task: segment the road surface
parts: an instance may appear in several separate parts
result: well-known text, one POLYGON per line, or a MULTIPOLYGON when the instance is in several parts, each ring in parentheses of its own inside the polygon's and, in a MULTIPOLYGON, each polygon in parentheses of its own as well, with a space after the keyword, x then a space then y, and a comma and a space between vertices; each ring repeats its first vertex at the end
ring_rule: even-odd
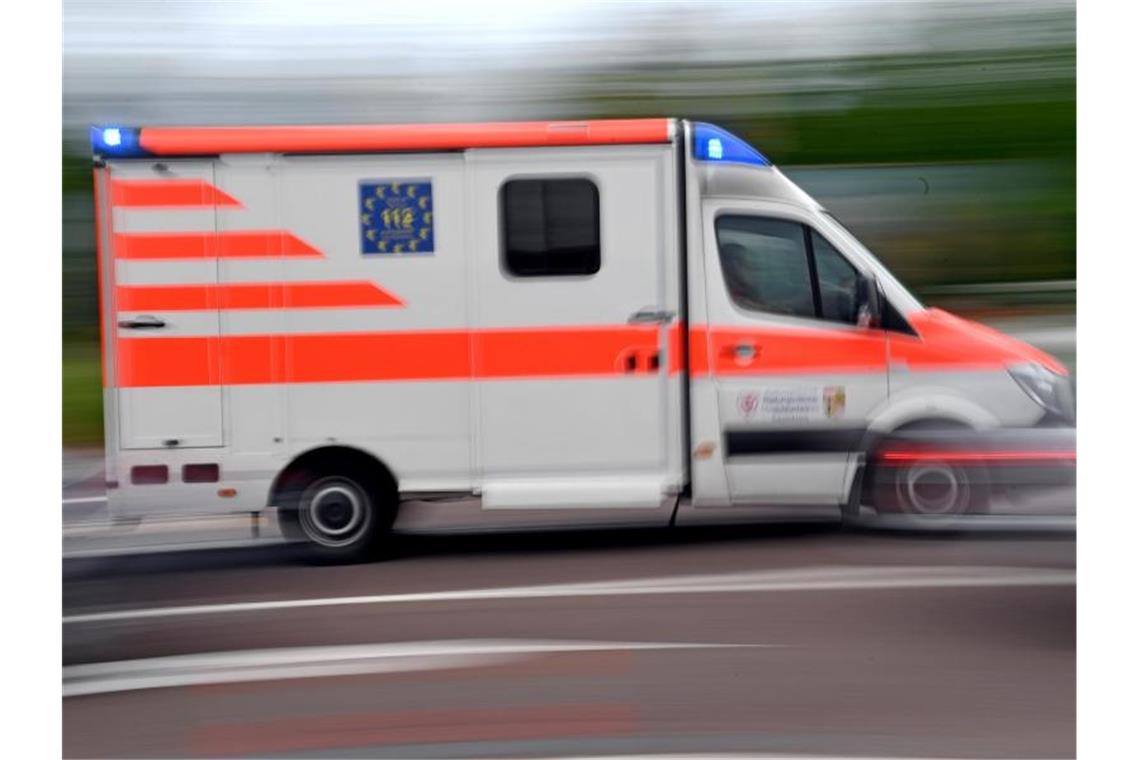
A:
POLYGON ((81 557, 64 560, 64 750, 67 757, 554 757, 682 754, 877 757, 1068 757, 1075 753, 1075 545, 1072 534, 896 534, 816 526, 702 530, 407 539, 393 561, 349 567, 311 567, 298 563, 287 546, 81 557))

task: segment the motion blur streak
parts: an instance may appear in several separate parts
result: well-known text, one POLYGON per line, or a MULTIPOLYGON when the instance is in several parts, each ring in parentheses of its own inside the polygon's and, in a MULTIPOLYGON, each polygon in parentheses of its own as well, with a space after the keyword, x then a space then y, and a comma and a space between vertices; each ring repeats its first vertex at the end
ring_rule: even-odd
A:
POLYGON ((890 566, 857 568, 811 568, 789 571, 766 571, 728 575, 655 578, 611 582, 350 597, 340 597, 130 610, 64 616, 63 623, 69 624, 122 621, 152 618, 266 611, 317 607, 509 599, 781 591, 842 590, 846 589, 879 590, 910 588, 954 588, 1070 585, 1075 583, 1075 572, 994 567, 942 567, 908 568, 905 574, 890 566))
POLYGON ((888 461, 908 461, 912 462, 929 461, 941 461, 953 463, 1004 463, 1041 462, 1076 461, 1076 452, 1050 451, 983 451, 973 452, 952 450, 948 451, 910 451, 892 450, 880 453, 879 458, 888 461))
POLYGON ((64 668, 64 697, 70 697, 133 690, 213 684, 445 669, 497 665, 543 654, 575 652, 660 650, 728 646, 773 646, 757 644, 716 644, 648 642, 522 641, 468 640, 331 647, 319 647, 231 652, 69 666, 64 668))

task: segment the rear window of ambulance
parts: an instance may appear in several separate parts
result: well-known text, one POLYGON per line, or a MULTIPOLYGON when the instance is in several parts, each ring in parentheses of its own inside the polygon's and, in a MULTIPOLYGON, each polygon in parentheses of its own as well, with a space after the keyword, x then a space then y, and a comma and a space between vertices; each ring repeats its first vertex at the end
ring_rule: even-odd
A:
POLYGON ((558 179, 516 179, 504 183, 500 195, 504 268, 510 274, 519 277, 578 276, 595 274, 600 268, 599 192, 596 185, 586 178, 562 178, 558 179))

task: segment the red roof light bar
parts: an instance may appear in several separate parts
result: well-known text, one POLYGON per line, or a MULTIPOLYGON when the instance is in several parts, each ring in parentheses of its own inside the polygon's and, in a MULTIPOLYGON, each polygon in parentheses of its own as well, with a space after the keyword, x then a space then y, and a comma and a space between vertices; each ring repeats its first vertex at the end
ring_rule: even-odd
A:
POLYGON ((458 124, 224 127, 145 127, 140 130, 139 146, 151 154, 159 156, 194 155, 212 155, 226 153, 339 153, 460 150, 471 148, 540 147, 616 144, 645 144, 669 142, 673 135, 673 121, 667 118, 567 121, 471 123, 458 124))

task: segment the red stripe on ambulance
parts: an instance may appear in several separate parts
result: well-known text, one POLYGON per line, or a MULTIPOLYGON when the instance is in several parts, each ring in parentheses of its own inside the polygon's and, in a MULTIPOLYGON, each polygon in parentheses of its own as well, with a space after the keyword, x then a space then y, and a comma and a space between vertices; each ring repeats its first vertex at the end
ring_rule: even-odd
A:
MULTIPOLYGON (((505 329, 230 336, 118 338, 121 387, 136 387, 325 382, 634 376, 656 373, 662 361, 657 327, 620 325, 505 329), (215 371, 202 367, 206 355, 214 356, 215 371), (282 362, 285 355, 292 357, 288 366, 282 362)), ((883 339, 860 334, 845 336, 785 331, 749 331, 691 326, 689 337, 690 376, 743 375, 887 371, 883 339), (747 365, 738 364, 733 348, 741 341, 755 343, 757 360, 747 365)), ((666 368, 671 375, 682 371, 678 350, 680 328, 672 327, 666 343, 669 356, 666 368)), ((962 370, 960 359, 919 362, 912 370, 962 370)), ((970 367, 1003 367, 1004 357, 997 354, 976 357, 970 367)), ((136 299, 131 310, 144 310, 136 299)), ((194 308, 205 308, 195 299, 194 308)))
POLYGON ((471 148, 540 147, 592 145, 666 143, 670 138, 670 120, 665 118, 536 122, 327 126, 206 127, 196 128, 150 127, 141 129, 139 142, 143 149, 157 155, 197 155, 246 152, 344 152, 461 150, 471 148))
POLYGON ((848 332, 833 330, 770 330, 715 328, 707 331, 707 356, 714 373, 718 375, 750 375, 764 373, 873 372, 884 372, 886 368, 885 336, 880 332, 848 332), (754 350, 754 358, 746 362, 738 360, 737 351, 738 346, 751 346, 754 350))
POLYGON ((261 231, 189 232, 167 233, 116 233, 115 238, 115 257, 119 259, 150 260, 165 260, 219 257, 223 258, 322 257, 323 253, 291 233, 278 230, 261 231))
POLYGON ((116 179, 111 182, 111 201, 113 206, 132 208, 186 208, 209 207, 241 207, 241 203, 216 187, 202 180, 189 179, 134 180, 116 179))
POLYGON ((660 362, 656 329, 618 326, 519 330, 443 331, 228 336, 120 338, 117 343, 121 387, 191 386, 195 385, 430 380, 588 376, 643 376, 654 373, 654 356, 660 362))
POLYGON ((232 310, 280 308, 307 308, 394 307, 404 306, 401 300, 372 282, 362 281, 349 282, 241 283, 214 285, 172 285, 120 286, 116 290, 119 311, 184 311, 217 309, 232 310))

